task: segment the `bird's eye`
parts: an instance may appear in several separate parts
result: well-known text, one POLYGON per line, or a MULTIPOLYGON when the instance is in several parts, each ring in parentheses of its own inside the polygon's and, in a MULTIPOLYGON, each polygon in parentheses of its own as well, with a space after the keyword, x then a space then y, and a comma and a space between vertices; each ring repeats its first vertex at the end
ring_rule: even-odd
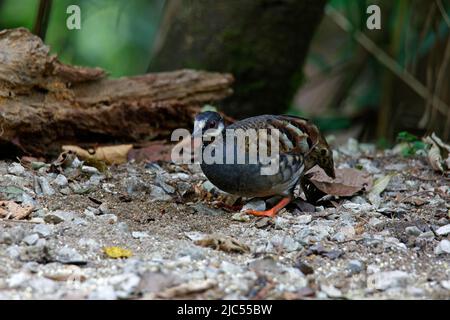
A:
POLYGON ((209 128, 214 128, 216 125, 216 121, 210 121, 208 125, 209 128))
POLYGON ((327 149, 322 149, 321 151, 321 155, 324 156, 326 156, 328 153, 327 149))

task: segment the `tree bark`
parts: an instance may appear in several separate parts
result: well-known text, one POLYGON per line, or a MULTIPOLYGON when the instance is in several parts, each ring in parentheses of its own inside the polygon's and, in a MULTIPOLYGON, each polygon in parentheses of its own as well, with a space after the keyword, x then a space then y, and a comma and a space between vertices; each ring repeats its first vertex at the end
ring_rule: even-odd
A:
POLYGON ((104 71, 98 68, 88 68, 65 65, 49 54, 49 48, 38 38, 24 28, 0 31, 0 156, 12 156, 18 153, 27 153, 35 155, 47 155, 59 152, 61 145, 67 143, 100 143, 144 141, 154 138, 168 137, 173 129, 181 127, 188 128, 192 125, 193 117, 203 104, 222 99, 231 94, 230 86, 233 80, 232 75, 189 70, 183 70, 114 79, 107 79, 104 71))
POLYGON ((233 96, 224 100, 222 106, 225 113, 237 118, 266 113, 282 113, 288 108, 295 92, 299 87, 302 76, 302 67, 312 36, 322 17, 325 4, 325 0, 254 0, 250 1, 232 0, 209 1, 205 0, 168 0, 158 36, 154 45, 153 55, 149 71, 163 71, 172 68, 199 68, 215 71, 232 73, 236 79, 233 96))

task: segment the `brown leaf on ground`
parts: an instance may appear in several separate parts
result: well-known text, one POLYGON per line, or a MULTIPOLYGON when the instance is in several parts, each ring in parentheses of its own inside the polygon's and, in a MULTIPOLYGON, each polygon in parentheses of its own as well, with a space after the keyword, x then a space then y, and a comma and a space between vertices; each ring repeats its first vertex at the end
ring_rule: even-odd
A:
POLYGON ((27 218, 31 213, 33 209, 33 207, 31 206, 27 206, 23 207, 13 201, 0 201, 0 217, 7 219, 14 219, 19 220, 27 218))
POLYGON ((412 197, 405 199, 403 202, 411 204, 417 206, 421 206, 429 202, 428 200, 423 198, 417 197, 412 197))
POLYGON ((250 251, 250 248, 246 245, 230 237, 223 236, 219 235, 209 235, 203 239, 195 241, 195 244, 200 245, 198 246, 208 247, 226 252, 245 253, 250 251))
POLYGON ((68 145, 61 147, 65 151, 71 151, 76 153, 78 157, 84 160, 89 159, 95 159, 101 161, 103 161, 108 164, 122 164, 127 162, 128 158, 128 154, 133 147, 133 145, 129 144, 121 145, 106 146, 98 147, 91 151, 86 150, 80 147, 72 145, 68 145))
POLYGON ((156 141, 147 144, 141 148, 133 149, 128 153, 128 161, 133 159, 139 162, 144 161, 148 162, 163 161, 171 161, 171 153, 173 145, 169 144, 164 141, 156 141))
POLYGON ((196 280, 186 283, 181 284, 177 286, 169 288, 157 294, 157 296, 164 299, 168 299, 176 297, 180 297, 185 296, 190 294, 199 293, 206 291, 213 288, 217 285, 217 282, 211 279, 204 280, 196 280))
POLYGON ((52 164, 53 165, 57 167, 61 166, 62 167, 69 167, 72 163, 76 156, 76 154, 75 152, 70 150, 66 150, 65 152, 64 150, 52 164))
POLYGON ((338 169, 335 170, 336 174, 336 178, 332 179, 324 172, 322 168, 315 166, 305 173, 310 181, 320 190, 327 194, 337 196, 351 196, 360 191, 367 191, 371 189, 373 182, 371 175, 369 173, 355 169, 350 168, 338 169))
POLYGON ((28 168, 32 168, 32 163, 40 162, 44 163, 45 162, 45 158, 41 157, 35 158, 37 157, 27 156, 22 156, 20 159, 20 164, 25 167, 28 168))
POLYGON ((361 222, 360 222, 356 225, 355 230, 355 235, 360 235, 364 233, 365 231, 365 225, 368 223, 365 221, 361 222))

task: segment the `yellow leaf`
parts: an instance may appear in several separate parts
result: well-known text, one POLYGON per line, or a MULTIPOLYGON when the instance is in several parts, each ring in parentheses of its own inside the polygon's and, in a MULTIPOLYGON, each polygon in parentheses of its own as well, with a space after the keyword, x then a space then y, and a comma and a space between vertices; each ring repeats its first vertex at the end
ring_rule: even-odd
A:
POLYGON ((431 147, 428 152, 428 159, 432 168, 436 171, 444 172, 444 169, 441 162, 442 162, 442 157, 440 151, 440 150, 437 144, 433 143, 431 146, 431 147))
POLYGON ((107 256, 114 259, 119 258, 128 258, 132 256, 132 251, 118 247, 114 246, 110 247, 107 247, 103 248, 103 250, 107 256))
POLYGON ((84 159, 94 159, 106 162, 108 164, 119 164, 126 163, 127 161, 128 152, 134 147, 130 144, 126 144, 124 145, 118 145, 98 147, 92 152, 90 152, 77 146, 71 145, 66 145, 61 148, 65 151, 71 151, 76 153, 79 158, 84 159))
POLYGON ((383 176, 375 181, 371 190, 368 195, 368 198, 371 204, 376 206, 377 207, 380 205, 381 201, 380 194, 385 190, 389 183, 391 179, 395 174, 390 174, 383 176))
POLYGON ((375 195, 379 195, 385 190, 389 183, 391 179, 395 174, 389 174, 379 178, 375 181, 373 186, 369 194, 375 195))

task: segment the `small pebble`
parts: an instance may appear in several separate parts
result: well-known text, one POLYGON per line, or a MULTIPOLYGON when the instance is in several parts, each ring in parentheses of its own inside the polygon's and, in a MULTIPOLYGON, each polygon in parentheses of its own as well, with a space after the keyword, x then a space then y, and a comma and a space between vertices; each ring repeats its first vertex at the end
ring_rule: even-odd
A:
POLYGON ((48 223, 57 224, 64 222, 73 220, 74 218, 74 212, 58 210, 47 213, 44 217, 44 221, 48 223))
POLYGON ((330 298, 338 298, 342 297, 342 292, 338 289, 332 285, 321 285, 321 291, 322 291, 330 298))
POLYGON ((103 203, 99 206, 98 211, 94 211, 94 214, 112 214, 112 213, 107 204, 105 203, 103 203))
POLYGON ((422 234, 422 232, 418 227, 414 226, 408 226, 410 227, 406 227, 405 230, 406 234, 416 237, 422 234))
POLYGON ((426 231, 428 232, 424 232, 419 235, 418 238, 423 239, 433 239, 435 236, 433 232, 431 231, 426 231))
POLYGON ((39 238, 38 234, 34 233, 30 235, 29 235, 24 238, 23 239, 22 241, 28 245, 33 245, 37 242, 39 238))
POLYGON ((260 229, 265 228, 273 224, 272 219, 269 217, 263 217, 259 219, 258 219, 255 224, 255 227, 260 229))
POLYGON ((440 283, 443 288, 449 290, 450 292, 450 280, 442 280, 444 281, 440 281, 442 282, 440 283))
POLYGON ((30 222, 40 224, 44 224, 45 222, 45 220, 43 218, 39 217, 35 217, 31 219, 30 218, 30 222))
POLYGON ((136 239, 141 239, 150 237, 149 236, 149 234, 147 232, 133 231, 132 233, 132 237, 136 239))
POLYGON ((24 175, 25 171, 25 169, 21 164, 17 163, 13 163, 8 167, 7 171, 8 173, 13 175, 20 176, 24 175))
POLYGON ((99 285, 94 291, 89 294, 88 299, 93 300, 113 300, 117 299, 117 295, 112 285, 99 285))
POLYGON ((308 264, 302 261, 297 261, 299 262, 296 262, 295 266, 305 275, 313 274, 314 273, 314 269, 308 264))
POLYGON ((172 200, 172 197, 164 191, 164 189, 158 186, 154 185, 152 185, 150 195, 149 195, 151 200, 149 201, 154 202, 159 201, 164 202, 172 200))
POLYGON ((369 222, 369 225, 375 228, 380 227, 384 225, 384 222, 382 220, 375 217, 371 217, 373 218, 370 218, 368 224, 369 222))
POLYGON ((37 224, 33 229, 33 231, 37 233, 40 236, 45 238, 51 235, 53 231, 53 226, 52 226, 45 224, 37 224))
POLYGON ((434 251, 436 255, 445 254, 450 254, 450 241, 445 239, 443 241, 442 239, 436 247, 434 251))
POLYGON ((440 235, 441 236, 445 236, 449 234, 450 234, 450 224, 446 224, 448 225, 445 225, 441 227, 436 230, 436 234, 440 235))
POLYGON ((106 214, 102 215, 98 216, 100 217, 97 217, 106 223, 111 224, 115 224, 118 220, 117 216, 113 214, 106 214))
POLYGON ((202 184, 203 189, 207 191, 209 193, 211 193, 214 188, 215 190, 215 186, 208 180, 206 181, 202 184))
POLYGON ((7 283, 10 288, 17 288, 21 286, 27 281, 29 280, 31 276, 29 273, 24 272, 20 272, 14 274, 8 278, 7 283))
POLYGON ((60 174, 53 180, 53 184, 54 183, 60 187, 64 187, 68 185, 68 180, 64 175, 60 174))
POLYGON ((373 288, 379 290, 386 290, 392 288, 405 288, 407 285, 411 277, 409 273, 398 270, 394 270, 396 271, 379 272, 372 275, 368 277, 367 282, 367 288, 373 288))
POLYGON ((301 215, 297 217, 296 216, 295 222, 298 224, 309 224, 312 220, 312 215, 301 215))
POLYGON ((350 260, 347 265, 347 269, 348 269, 351 275, 356 274, 362 272, 364 268, 364 264, 361 261, 357 260, 350 260))
POLYGON ((58 250, 56 254, 56 260, 61 263, 66 264, 75 264, 77 265, 86 264, 86 261, 77 250, 74 249, 66 246, 64 246, 64 247, 58 250))
POLYGON ((232 221, 233 220, 241 222, 249 222, 251 220, 250 216, 246 214, 243 212, 237 212, 239 213, 235 213, 232 217, 232 221))
POLYGON ((100 173, 98 169, 94 167, 88 166, 83 165, 81 169, 82 172, 90 175, 100 175, 100 173))
POLYGON ((245 212, 247 210, 263 211, 266 210, 266 204, 264 200, 256 199, 248 202, 242 207, 241 212, 245 212))
POLYGON ((73 221, 74 224, 78 226, 83 226, 88 225, 88 223, 85 219, 78 217, 76 217, 73 221))
POLYGON ((121 232, 128 233, 129 231, 129 227, 127 223, 125 222, 119 222, 117 225, 117 229, 121 231, 121 232))

